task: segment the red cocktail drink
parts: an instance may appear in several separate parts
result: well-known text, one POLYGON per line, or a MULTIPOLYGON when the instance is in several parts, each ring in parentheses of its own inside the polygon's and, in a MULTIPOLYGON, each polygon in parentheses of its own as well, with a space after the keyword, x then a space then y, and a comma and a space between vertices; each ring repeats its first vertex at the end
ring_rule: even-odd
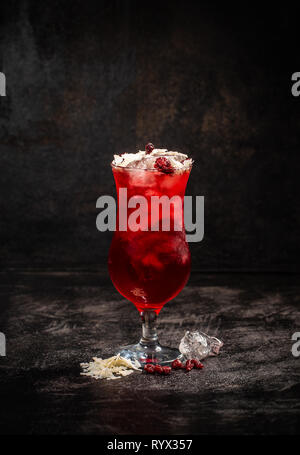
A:
POLYGON ((139 343, 124 347, 119 353, 124 357, 144 363, 148 362, 168 364, 180 355, 177 349, 161 346, 158 341, 155 324, 157 316, 164 305, 178 294, 185 285, 190 273, 191 260, 184 227, 184 195, 191 168, 191 161, 186 155, 153 148, 152 144, 147 144, 145 152, 116 156, 112 166, 117 189, 118 207, 115 231, 109 253, 109 271, 113 284, 119 292, 136 306, 142 318, 142 337, 139 343))
POLYGON ((174 298, 186 284, 190 271, 190 253, 185 238, 183 211, 183 200, 190 169, 180 173, 167 174, 154 170, 132 169, 113 167, 113 172, 116 184, 118 197, 118 213, 116 227, 109 254, 109 270, 112 281, 119 292, 134 304, 140 312, 147 310, 154 310, 157 314, 166 302, 174 298), (140 215, 132 227, 136 230, 131 230, 127 222, 127 231, 120 231, 120 215, 129 220, 136 207, 127 208, 127 203, 131 199, 139 209, 140 215), (159 203, 159 212, 157 208, 157 199, 167 195, 168 200, 165 199, 165 205, 159 203), (120 189, 127 189, 127 199, 120 197, 120 189), (138 201, 138 196, 143 196, 146 202, 141 206, 138 201), (174 195, 176 202, 172 202, 174 195), (169 230, 163 230, 166 226, 169 230))

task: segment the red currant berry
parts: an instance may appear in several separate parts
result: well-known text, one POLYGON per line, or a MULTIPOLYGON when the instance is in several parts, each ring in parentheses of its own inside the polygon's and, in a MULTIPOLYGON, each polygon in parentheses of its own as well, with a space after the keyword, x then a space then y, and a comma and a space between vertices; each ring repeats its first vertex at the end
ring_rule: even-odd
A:
POLYGON ((153 374, 155 371, 155 366, 151 364, 147 364, 144 366, 144 370, 148 373, 153 374))
POLYGON ((167 174, 171 174, 175 171, 174 170, 170 162, 167 158, 163 157, 158 157, 155 162, 154 167, 160 171, 167 174))
POLYGON ((163 374, 163 367, 160 365, 155 365, 154 369, 156 370, 154 371, 160 374, 163 374))
POLYGON ((196 360, 194 360, 194 367, 197 369, 202 369, 204 366, 200 361, 196 360))
POLYGON ((171 365, 173 369, 179 369, 183 368, 182 362, 178 359, 175 359, 172 363, 171 365))
POLYGON ((150 154, 153 150, 155 148, 153 144, 152 143, 148 143, 145 147, 146 154, 150 154))
POLYGON ((171 372, 171 367, 165 366, 163 368, 163 372, 165 375, 169 375, 171 372))
POLYGON ((187 360, 185 365, 185 369, 188 371, 191 371, 189 370, 193 369, 194 365, 192 360, 187 360))

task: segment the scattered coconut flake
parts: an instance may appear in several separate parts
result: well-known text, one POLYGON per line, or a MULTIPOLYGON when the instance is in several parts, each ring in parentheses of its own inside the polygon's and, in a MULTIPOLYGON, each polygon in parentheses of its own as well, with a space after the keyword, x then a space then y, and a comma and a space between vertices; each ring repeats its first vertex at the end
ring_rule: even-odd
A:
POLYGON ((136 360, 133 362, 128 359, 126 359, 118 354, 118 355, 105 359, 94 357, 92 362, 86 363, 81 363, 80 365, 84 371, 80 375, 88 376, 92 377, 96 379, 106 379, 110 380, 117 379, 124 377, 136 371, 141 371, 141 364, 136 360))

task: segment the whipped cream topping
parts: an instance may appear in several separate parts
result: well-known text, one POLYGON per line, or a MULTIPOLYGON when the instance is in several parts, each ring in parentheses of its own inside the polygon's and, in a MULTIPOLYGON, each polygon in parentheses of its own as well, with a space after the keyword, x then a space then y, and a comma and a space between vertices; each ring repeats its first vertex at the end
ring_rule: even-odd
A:
POLYGON ((157 158, 166 158, 170 163, 174 171, 183 171, 189 169, 192 165, 192 159, 185 154, 174 151, 169 151, 166 149, 153 149, 151 153, 147 154, 146 152, 141 150, 136 153, 126 153, 119 155, 114 155, 113 165, 123 167, 129 168, 144 169, 152 170, 156 168, 155 165, 157 158))

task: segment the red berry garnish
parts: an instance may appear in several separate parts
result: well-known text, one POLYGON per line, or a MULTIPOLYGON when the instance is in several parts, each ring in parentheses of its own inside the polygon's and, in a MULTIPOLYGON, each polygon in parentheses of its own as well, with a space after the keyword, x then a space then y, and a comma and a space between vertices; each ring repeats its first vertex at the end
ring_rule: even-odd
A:
POLYGON ((151 364, 147 364, 144 366, 144 370, 148 373, 153 374, 155 371, 155 366, 151 364))
POLYGON ((202 369, 204 366, 201 362, 197 360, 193 360, 194 367, 197 369, 202 369))
POLYGON ((154 369, 156 370, 154 371, 160 374, 163 374, 163 367, 160 365, 155 365, 154 369))
POLYGON ((183 368, 183 364, 182 363, 179 359, 175 359, 172 363, 171 365, 173 369, 179 369, 183 368))
POLYGON ((167 375, 171 373, 171 367, 165 366, 161 368, 163 368, 163 372, 166 376, 167 375))
POLYGON ((174 171, 170 162, 167 158, 163 157, 160 157, 156 159, 154 166, 158 170, 167 174, 172 174, 174 171))
POLYGON ((194 364, 192 360, 187 360, 185 364, 185 369, 188 371, 190 371, 192 368, 193 370, 194 364))
POLYGON ((153 150, 155 148, 153 144, 152 143, 148 143, 145 147, 146 154, 150 154, 153 150))

